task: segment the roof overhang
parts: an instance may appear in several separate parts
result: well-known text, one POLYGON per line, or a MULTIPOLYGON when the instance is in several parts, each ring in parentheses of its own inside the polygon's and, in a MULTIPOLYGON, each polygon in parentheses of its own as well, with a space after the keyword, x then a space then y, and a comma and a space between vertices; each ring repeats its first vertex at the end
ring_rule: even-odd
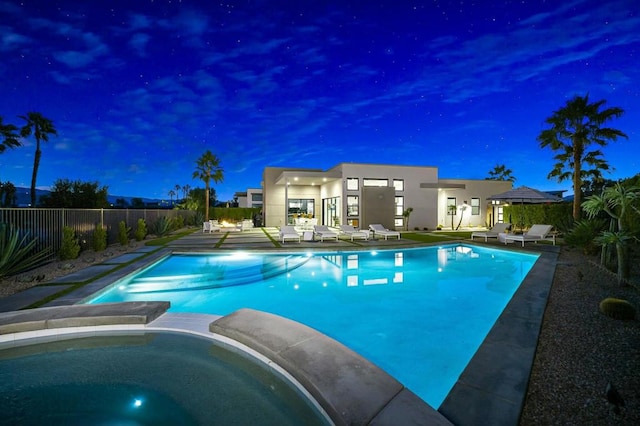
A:
POLYGON ((420 183, 420 188, 427 189, 466 189, 466 185, 461 183, 451 183, 440 182, 436 183, 420 183))
POLYGON ((275 185, 283 185, 287 184, 292 185, 296 185, 311 186, 322 185, 335 180, 341 179, 341 173, 336 171, 304 170, 293 170, 289 171, 284 171, 279 175, 275 181, 275 185))

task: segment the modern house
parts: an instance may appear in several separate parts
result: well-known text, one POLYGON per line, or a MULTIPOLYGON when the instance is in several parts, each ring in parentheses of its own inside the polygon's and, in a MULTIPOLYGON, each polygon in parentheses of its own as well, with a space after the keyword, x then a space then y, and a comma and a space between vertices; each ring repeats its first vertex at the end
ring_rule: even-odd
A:
POLYGON ((250 188, 245 192, 235 192, 234 197, 237 201, 238 207, 253 208, 261 208, 263 204, 263 192, 261 188, 250 188))
POLYGON ((502 221, 501 208, 487 200, 489 196, 512 189, 512 183, 507 181, 459 179, 439 179, 437 167, 346 163, 341 163, 328 170, 300 168, 300 169, 268 167, 263 172, 263 213, 265 226, 281 226, 294 223, 297 217, 316 218, 319 224, 330 225, 347 224, 366 229, 370 223, 379 223, 390 229, 434 229, 440 225, 447 228, 460 223, 462 227, 491 225, 502 221), (409 208, 413 209, 408 217, 404 214, 409 208))

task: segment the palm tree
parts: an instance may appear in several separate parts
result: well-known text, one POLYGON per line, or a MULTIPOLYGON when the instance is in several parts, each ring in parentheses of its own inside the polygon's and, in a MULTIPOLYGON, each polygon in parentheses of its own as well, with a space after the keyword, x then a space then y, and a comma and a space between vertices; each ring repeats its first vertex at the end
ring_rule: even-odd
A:
POLYGON ((511 174, 513 173, 511 169, 507 169, 504 164, 496 164, 493 169, 489 171, 489 176, 484 180, 506 181, 515 182, 516 178, 511 174))
POLYGON ((6 149, 21 146, 21 144, 18 139, 19 135, 17 134, 18 129, 15 125, 9 124, 3 124, 3 120, 0 115, 0 153, 4 152, 6 149))
POLYGON ((173 205, 173 197, 176 193, 172 190, 171 189, 168 193, 168 194, 170 197, 170 205, 173 205))
POLYGON ((183 187, 182 185, 183 196, 183 200, 186 200, 190 189, 191 188, 190 185, 186 184, 183 187))
POLYGON ((178 201, 179 194, 181 190, 181 186, 178 184, 177 184, 174 186, 176 198, 176 204, 178 201))
POLYGON ((609 169, 608 163, 604 160, 602 151, 598 149, 587 151, 590 145, 606 146, 609 141, 614 141, 619 137, 627 138, 626 134, 619 130, 602 126, 610 120, 621 116, 625 113, 621 108, 613 107, 600 110, 607 101, 601 100, 590 104, 588 94, 583 97, 577 96, 568 101, 565 106, 556 111, 544 121, 551 127, 542 131, 537 138, 542 148, 549 147, 554 151, 559 153, 554 157, 557 162, 547 178, 554 178, 559 182, 572 178, 574 195, 573 208, 573 216, 575 220, 580 219, 581 214, 582 182, 588 178, 602 179, 601 171, 609 169), (589 169, 582 167, 587 165, 589 169))
POLYGON ((34 158, 34 162, 31 185, 31 206, 35 208, 36 200, 36 184, 37 174, 40 162, 41 155, 40 142, 42 141, 47 142, 49 139, 49 135, 57 135, 57 132, 52 121, 46 118, 37 112, 28 112, 26 116, 19 116, 27 122, 22 128, 20 133, 22 137, 28 137, 33 133, 36 140, 36 149, 34 158))
POLYGON ((220 159, 208 150, 196 161, 196 169, 193 173, 193 179, 197 178, 201 180, 205 183, 205 221, 209 221, 209 209, 210 187, 210 181, 212 180, 217 183, 223 181, 223 170, 220 166, 220 159))

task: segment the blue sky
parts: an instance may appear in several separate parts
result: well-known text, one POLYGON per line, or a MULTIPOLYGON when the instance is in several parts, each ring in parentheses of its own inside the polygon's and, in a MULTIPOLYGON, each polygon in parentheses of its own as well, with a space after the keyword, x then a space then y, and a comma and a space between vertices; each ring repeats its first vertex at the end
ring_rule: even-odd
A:
MULTIPOLYGON (((198 0, 168 1, 6 1, 0 0, 0 113, 5 123, 22 124, 18 116, 34 110, 53 120, 59 135, 43 145, 37 187, 48 188, 58 178, 100 182, 113 195, 166 198, 175 185, 204 186, 192 177, 196 159, 208 149, 220 157, 225 181, 215 186, 220 200, 232 199, 234 192, 260 186, 264 166, 326 168, 345 162, 438 166, 441 178, 485 178, 496 163, 512 168, 517 184, 545 190, 570 189, 570 182, 557 183, 546 178, 553 165, 553 152, 540 149, 536 137, 544 127, 544 120, 573 96, 585 94, 626 110, 624 117, 610 124, 630 136, 603 149, 614 171, 608 178, 624 178, 639 173, 637 139, 640 132, 640 18, 637 0, 513 1, 298 1, 244 1, 224 3, 198 0)), ((23 147, 0 154, 0 180, 29 187, 35 148, 33 139, 26 139, 23 147)))

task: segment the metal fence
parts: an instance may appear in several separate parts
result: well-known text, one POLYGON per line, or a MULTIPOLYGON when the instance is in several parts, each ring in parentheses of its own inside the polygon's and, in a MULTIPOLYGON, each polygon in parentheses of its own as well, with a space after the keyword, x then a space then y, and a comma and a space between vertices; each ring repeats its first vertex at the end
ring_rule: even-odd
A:
POLYGON ((52 248, 56 257, 62 245, 63 227, 69 227, 75 230, 80 246, 84 249, 90 247, 92 243, 93 233, 97 225, 102 225, 107 231, 107 244, 117 243, 120 222, 123 221, 134 232, 137 226, 138 219, 144 219, 148 229, 161 217, 174 218, 181 216, 186 224, 193 222, 196 212, 184 210, 138 209, 56 209, 34 208, 0 208, 0 223, 10 224, 24 233, 37 238, 37 249, 52 248))

